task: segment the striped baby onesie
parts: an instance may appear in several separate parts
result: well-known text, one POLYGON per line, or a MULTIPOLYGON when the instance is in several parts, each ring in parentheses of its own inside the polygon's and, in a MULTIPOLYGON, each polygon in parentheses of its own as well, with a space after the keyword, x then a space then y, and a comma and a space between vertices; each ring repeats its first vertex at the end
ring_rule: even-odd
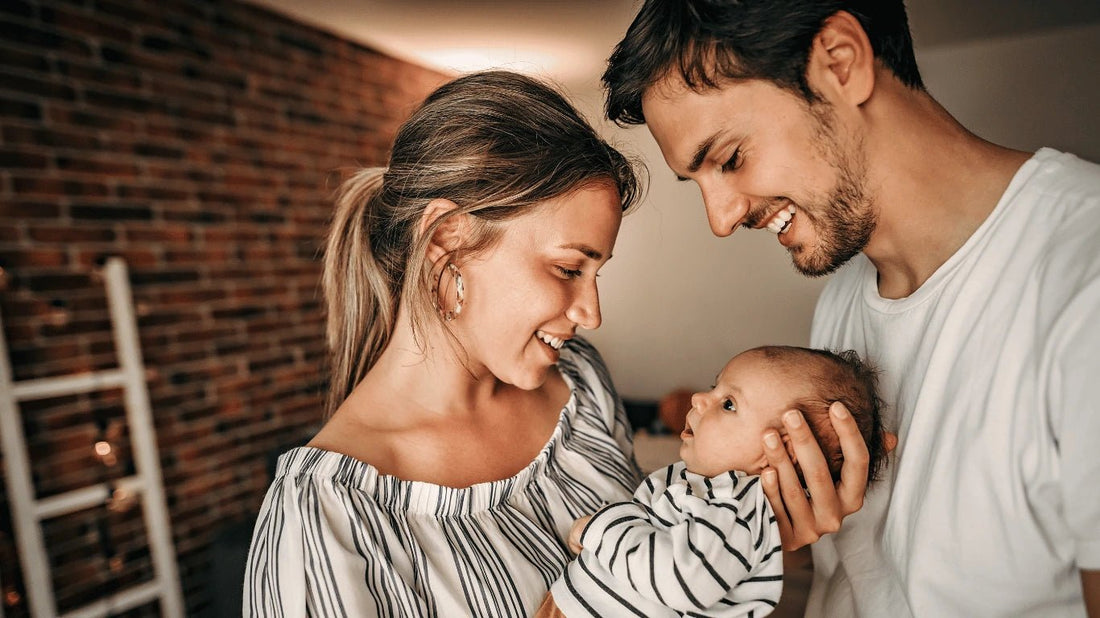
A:
POLYGON ((558 366, 572 392, 551 438, 533 462, 513 477, 463 488, 450 488, 382 475, 373 467, 343 454, 305 447, 284 453, 259 514, 248 559, 243 604, 244 616, 253 616, 520 617, 532 614, 571 557, 565 541, 575 518, 591 514, 607 502, 627 499, 642 477, 633 459, 630 428, 600 355, 583 340, 573 339, 563 348, 558 366))
POLYGON ((584 550, 551 589, 557 607, 569 618, 634 616, 652 618, 668 616, 759 617, 772 612, 782 591, 782 552, 778 527, 758 478, 732 471, 710 479, 687 471, 682 461, 651 474, 636 490, 633 501, 612 504, 600 510, 585 527, 581 540, 584 550))

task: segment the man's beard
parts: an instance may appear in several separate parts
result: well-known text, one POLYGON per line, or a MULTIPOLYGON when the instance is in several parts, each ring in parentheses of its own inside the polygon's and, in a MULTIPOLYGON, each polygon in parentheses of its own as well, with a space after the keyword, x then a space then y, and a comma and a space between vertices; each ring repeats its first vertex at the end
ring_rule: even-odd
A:
POLYGON ((796 205, 798 212, 797 217, 805 217, 815 231, 816 245, 811 252, 800 244, 789 247, 793 266, 805 276, 818 277, 832 273, 862 250, 868 243, 877 223, 876 211, 865 193, 866 165, 859 145, 847 151, 843 148, 836 133, 832 109, 823 103, 810 103, 810 112, 817 121, 816 141, 820 153, 836 171, 837 182, 830 194, 822 199, 796 205))

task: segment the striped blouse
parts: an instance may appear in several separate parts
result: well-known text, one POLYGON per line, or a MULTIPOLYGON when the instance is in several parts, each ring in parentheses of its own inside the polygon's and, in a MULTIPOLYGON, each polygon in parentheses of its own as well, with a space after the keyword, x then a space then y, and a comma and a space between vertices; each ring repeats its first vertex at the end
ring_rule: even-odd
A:
POLYGON ((517 616, 532 615, 571 557, 566 540, 574 519, 591 514, 607 502, 627 499, 642 477, 633 458, 629 424, 600 356, 588 343, 575 338, 563 347, 558 367, 572 391, 553 435, 533 462, 513 477, 458 489, 382 475, 372 466, 342 454, 306 447, 294 449, 280 457, 277 473, 261 507, 247 563, 243 607, 244 616, 517 616))
POLYGON ((710 479, 687 471, 682 461, 652 473, 635 492, 633 501, 611 504, 594 515, 581 534, 582 552, 552 588, 555 604, 568 618, 635 616, 653 618, 667 616, 750 617, 771 614, 782 592, 782 555, 778 526, 757 477, 733 471, 710 479))

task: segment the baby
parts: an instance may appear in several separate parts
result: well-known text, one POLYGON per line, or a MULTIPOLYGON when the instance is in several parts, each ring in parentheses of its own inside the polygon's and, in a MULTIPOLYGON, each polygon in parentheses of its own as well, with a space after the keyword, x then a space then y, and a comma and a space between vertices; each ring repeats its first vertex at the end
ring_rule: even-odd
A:
POLYGON ((824 453, 835 481, 839 478, 843 457, 828 415, 831 402, 842 401, 856 421, 869 450, 868 481, 874 481, 887 453, 874 372, 853 352, 835 353, 807 348, 768 346, 745 351, 727 362, 711 391, 693 394, 680 449, 682 461, 654 472, 635 492, 633 501, 607 505, 591 517, 578 520, 569 539, 581 552, 552 587, 537 616, 597 617, 620 616, 762 616, 774 609, 782 590, 782 552, 777 524, 757 476, 767 464, 761 443, 765 429, 779 429, 793 462, 796 458, 781 424, 781 416, 792 408, 801 411, 824 453))

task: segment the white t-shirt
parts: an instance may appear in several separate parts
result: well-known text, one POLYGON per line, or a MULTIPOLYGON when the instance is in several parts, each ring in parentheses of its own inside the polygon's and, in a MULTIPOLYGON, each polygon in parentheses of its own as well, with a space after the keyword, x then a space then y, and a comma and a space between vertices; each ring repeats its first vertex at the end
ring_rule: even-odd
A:
POLYGON ((871 487, 862 510, 846 519, 840 532, 827 536, 813 546, 815 570, 807 616, 1085 616, 1078 570, 1100 568, 1100 166, 1044 148, 1020 168, 996 208, 970 239, 910 297, 889 301, 878 296, 876 270, 862 253, 841 269, 826 286, 816 310, 811 340, 815 347, 856 350, 879 366, 881 393, 888 404, 887 427, 898 431, 899 445, 882 482, 871 487))

